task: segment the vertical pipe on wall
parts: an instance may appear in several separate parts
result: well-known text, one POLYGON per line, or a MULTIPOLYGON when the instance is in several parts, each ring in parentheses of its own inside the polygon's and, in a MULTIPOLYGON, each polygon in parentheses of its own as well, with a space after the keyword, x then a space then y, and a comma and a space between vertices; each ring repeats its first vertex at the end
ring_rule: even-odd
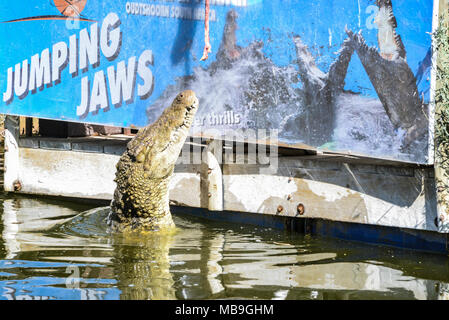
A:
POLYGON ((211 140, 207 142, 207 146, 203 151, 202 155, 201 174, 201 207, 206 208, 211 211, 223 211, 223 186, 222 169, 220 164, 220 160, 222 153, 222 141, 211 140))
POLYGON ((4 191, 20 191, 19 172, 19 149, 18 144, 20 132, 19 120, 19 116, 6 116, 5 123, 5 138, 4 143, 5 153, 4 157, 5 159, 4 166, 5 170, 4 175, 4 191))

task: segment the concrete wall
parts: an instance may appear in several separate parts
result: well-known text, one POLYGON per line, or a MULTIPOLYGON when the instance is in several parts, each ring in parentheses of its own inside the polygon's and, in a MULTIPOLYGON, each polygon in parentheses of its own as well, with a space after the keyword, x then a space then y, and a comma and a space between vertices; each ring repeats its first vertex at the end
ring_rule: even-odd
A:
MULTIPOLYGON (((237 211, 289 217, 321 218, 329 220, 424 230, 437 231, 435 220, 437 216, 433 168, 403 163, 380 164, 373 160, 372 164, 352 158, 316 156, 279 156, 275 170, 267 174, 267 165, 257 164, 219 164, 210 153, 208 157, 203 157, 201 164, 177 164, 170 186, 170 198, 173 204, 219 211, 237 211)), ((25 138, 15 142, 12 131, 8 131, 7 140, 5 189, 22 193, 110 200, 114 190, 115 166, 129 138, 79 139, 53 139, 25 138)), ((201 157, 201 151, 210 147, 199 146, 192 157, 201 157)))

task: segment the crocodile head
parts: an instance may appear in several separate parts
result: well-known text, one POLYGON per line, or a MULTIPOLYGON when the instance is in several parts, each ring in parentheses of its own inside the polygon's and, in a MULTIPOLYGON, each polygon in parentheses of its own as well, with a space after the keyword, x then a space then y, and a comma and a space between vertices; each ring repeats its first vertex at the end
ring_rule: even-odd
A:
POLYGON ((351 45, 355 50, 392 124, 396 129, 400 128, 405 131, 402 148, 406 153, 413 149, 411 145, 420 142, 426 144, 428 140, 428 108, 420 96, 415 75, 407 63, 405 47, 400 36, 396 31, 397 23, 393 10, 392 0, 375 0, 379 10, 375 20, 378 27, 378 41, 379 49, 375 46, 368 46, 361 32, 355 33, 350 30, 346 29, 351 45))
POLYGON ((129 142, 126 150, 117 164, 117 169, 115 181, 117 185, 111 205, 111 211, 108 217, 108 223, 114 230, 121 230, 132 229, 141 227, 150 230, 155 230, 161 227, 170 227, 174 225, 170 212, 168 185, 176 162, 189 131, 199 104, 198 100, 194 92, 189 89, 178 94, 171 105, 163 111, 158 120, 139 131, 135 137, 129 142))
POLYGON ((400 36, 396 33, 397 22, 393 12, 393 8, 391 0, 377 0, 376 3, 379 8, 379 10, 374 22, 377 24, 378 30, 378 42, 380 51, 380 55, 387 60, 394 60, 399 57, 406 58, 406 51, 400 36))
POLYGON ((128 145, 128 154, 134 158, 136 162, 143 163, 144 170, 150 179, 157 179, 166 177, 172 173, 176 161, 179 155, 188 133, 198 108, 198 99, 192 90, 187 90, 178 94, 174 100, 171 106, 165 109, 157 121, 151 125, 141 130, 135 138, 128 145))

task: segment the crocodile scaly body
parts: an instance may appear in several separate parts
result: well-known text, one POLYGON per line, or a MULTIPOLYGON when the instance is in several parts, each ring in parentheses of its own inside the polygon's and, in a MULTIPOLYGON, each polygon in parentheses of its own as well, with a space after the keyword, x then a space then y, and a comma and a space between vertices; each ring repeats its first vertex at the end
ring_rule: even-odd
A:
POLYGON ((123 230, 140 228, 150 230, 156 230, 162 227, 173 227, 174 225, 170 212, 168 187, 175 165, 187 136, 195 114, 198 108, 198 100, 194 92, 189 89, 177 95, 171 106, 164 110, 158 120, 152 124, 140 130, 136 136, 128 143, 127 148, 117 164, 117 169, 115 181, 117 185, 111 205, 111 211, 108 217, 108 224, 115 230, 123 230))
POLYGON ((396 31, 397 22, 393 12, 393 6, 391 0, 376 0, 379 11, 374 22, 378 25, 378 34, 379 50, 374 46, 368 46, 361 32, 355 33, 350 30, 346 30, 350 40, 350 44, 356 52, 368 76, 394 127, 403 129, 405 133, 403 146, 406 147, 417 141, 426 141, 428 132, 427 107, 419 93, 415 76, 407 62, 405 47, 400 36, 396 31))

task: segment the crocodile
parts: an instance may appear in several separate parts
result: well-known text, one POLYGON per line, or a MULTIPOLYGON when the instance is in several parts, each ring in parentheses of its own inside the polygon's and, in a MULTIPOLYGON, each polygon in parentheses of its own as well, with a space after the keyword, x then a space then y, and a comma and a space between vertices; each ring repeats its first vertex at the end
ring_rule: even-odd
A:
MULTIPOLYGON (((193 74, 177 78, 175 85, 170 85, 147 111, 148 118, 154 119, 167 103, 179 90, 187 85, 196 88, 202 99, 201 104, 209 107, 199 112, 199 118, 209 119, 212 114, 219 115, 231 110, 240 116, 240 122, 223 125, 222 129, 238 129, 243 126, 249 129, 280 129, 293 139, 316 146, 321 145, 331 140, 336 118, 335 100, 343 90, 348 68, 354 49, 344 42, 335 61, 331 65, 327 73, 322 72, 315 64, 315 60, 298 35, 293 38, 297 55, 296 59, 297 67, 292 64, 279 66, 263 53, 264 44, 263 40, 255 40, 246 46, 238 45, 237 31, 239 27, 237 10, 232 9, 227 12, 221 41, 214 61, 207 67, 195 68, 193 74), (304 84, 303 89, 299 89, 297 84, 301 79, 304 84)), ((220 129, 219 124, 209 122, 202 126, 206 128, 220 129)), ((268 29, 264 31, 269 39, 273 36, 268 29)))
POLYGON ((169 194, 168 190, 170 179, 173 173, 175 164, 178 158, 199 105, 198 99, 192 90, 185 90, 177 95, 170 107, 166 108, 155 122, 140 130, 137 134, 127 145, 127 149, 118 161, 115 181, 117 186, 114 192, 107 224, 115 231, 120 231, 140 229, 150 231, 174 227, 169 205, 169 194))
POLYGON ((396 32, 397 22, 393 12, 393 6, 391 0, 375 0, 379 10, 375 20, 378 27, 378 38, 379 50, 374 46, 368 46, 361 32, 355 33, 351 30, 345 29, 350 40, 349 44, 354 48, 391 122, 396 129, 401 129, 405 131, 403 147, 406 148, 416 141, 428 141, 422 138, 427 135, 428 121, 426 116, 427 108, 419 94, 415 76, 407 62, 406 51, 400 35, 396 32))
POLYGON ((294 36, 293 39, 295 46, 298 69, 303 85, 304 104, 306 107, 305 111, 299 115, 289 118, 285 124, 283 130, 291 132, 300 131, 302 136, 307 138, 305 142, 314 146, 322 145, 330 140, 335 126, 335 121, 336 115, 335 104, 337 97, 343 93, 349 64, 355 48, 349 44, 350 39, 345 39, 338 53, 337 59, 331 64, 327 73, 324 72, 317 67, 314 58, 299 36, 294 36))

